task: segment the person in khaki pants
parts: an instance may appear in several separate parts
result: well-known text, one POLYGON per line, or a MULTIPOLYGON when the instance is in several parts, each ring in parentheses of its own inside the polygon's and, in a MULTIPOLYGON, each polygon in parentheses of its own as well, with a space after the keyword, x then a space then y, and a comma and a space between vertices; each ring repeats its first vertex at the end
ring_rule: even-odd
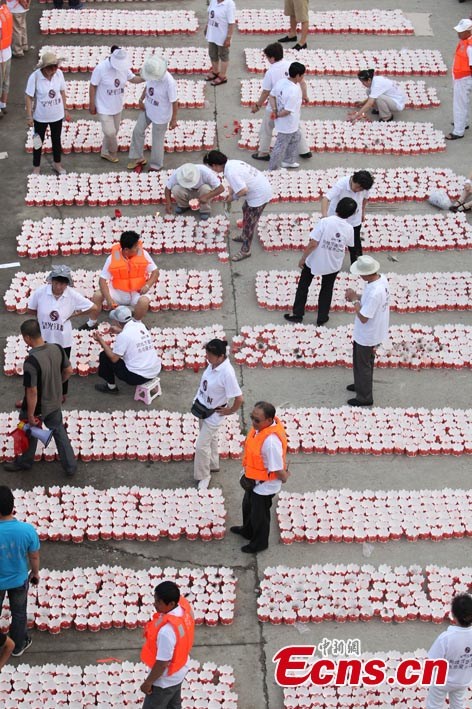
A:
POLYGON ((23 57, 25 52, 27 52, 29 48, 27 30, 27 13, 30 7, 30 0, 7 0, 6 4, 13 16, 13 26, 12 53, 13 57, 23 57))
POLYGON ((289 34, 277 41, 282 42, 296 42, 294 49, 298 51, 303 49, 307 49, 307 38, 309 26, 309 0, 285 0, 284 5, 284 15, 290 16, 290 25, 289 34), (297 40, 297 24, 301 23, 301 34, 299 42, 297 40))

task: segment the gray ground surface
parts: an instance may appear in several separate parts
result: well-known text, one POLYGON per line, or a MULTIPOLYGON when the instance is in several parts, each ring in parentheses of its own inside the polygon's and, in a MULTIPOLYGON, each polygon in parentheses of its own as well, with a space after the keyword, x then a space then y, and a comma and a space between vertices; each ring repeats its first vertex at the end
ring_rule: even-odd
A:
MULTIPOLYGON (((272 658, 275 651, 289 642, 308 644, 327 638, 360 637, 364 651, 427 647, 442 628, 431 624, 409 623, 385 626, 378 623, 310 626, 302 636, 297 629, 258 624, 256 616, 256 588, 266 566, 282 563, 294 566, 315 563, 363 563, 362 546, 337 544, 281 546, 274 523, 270 549, 256 558, 239 552, 239 539, 230 534, 221 542, 96 543, 76 545, 44 543, 41 563, 51 569, 114 563, 138 569, 152 564, 196 566, 210 563, 232 565, 238 578, 236 616, 233 626, 197 630, 194 657, 234 665, 241 709, 282 708, 282 691, 274 684, 272 658)), ((74 208, 34 209, 25 207, 26 177, 31 168, 31 157, 24 153, 25 124, 23 106, 23 90, 41 44, 112 44, 116 38, 93 36, 39 36, 37 20, 44 5, 35 5, 29 16, 30 41, 34 48, 25 59, 13 60, 10 111, 0 124, 0 151, 7 150, 10 158, 0 163, 0 183, 2 211, 2 262, 17 261, 15 239, 24 218, 112 214, 112 209, 74 208)), ((292 455, 293 474, 285 489, 295 491, 348 487, 359 489, 468 487, 470 466, 467 458, 426 458, 292 455)), ((192 267, 220 269, 224 285, 223 310, 197 314, 173 312, 151 314, 146 320, 150 326, 180 326, 222 322, 230 338, 244 324, 283 322, 282 315, 257 308, 253 281, 258 268, 295 268, 299 257, 291 252, 268 254, 255 242, 252 259, 236 265, 219 264, 214 255, 161 256, 158 261, 163 268, 192 267)), ((242 367, 238 371, 246 402, 242 413, 246 422, 252 401, 263 398, 296 406, 338 406, 345 403, 349 371, 338 368, 311 370, 250 370, 242 367)), ((470 12, 470 3, 461 6, 454 0, 370 3, 335 0, 329 7, 340 9, 400 7, 409 12, 429 13, 433 36, 401 37, 311 35, 309 47, 375 49, 408 47, 440 49, 449 67, 457 38, 451 27, 470 12)), ((439 407, 445 405, 458 408, 470 406, 470 373, 457 371, 410 372, 403 370, 377 370, 375 377, 376 405, 439 407)), ((55 636, 34 632, 34 644, 22 660, 37 664, 51 661, 86 664, 106 655, 137 661, 141 639, 139 631, 114 631, 93 634, 67 631, 55 636)), ((227 139, 224 124, 251 114, 240 105, 239 79, 250 78, 243 61, 243 47, 262 47, 277 36, 234 34, 228 85, 207 90, 208 107, 201 110, 181 110, 180 118, 217 118, 219 147, 230 156, 251 160, 249 152, 237 150, 237 137, 227 139)), ((166 488, 192 484, 192 463, 96 463, 80 464, 76 484, 101 487, 130 483, 166 488)), ((350 170, 371 166, 446 166, 463 175, 471 170, 471 135, 462 141, 448 144, 446 153, 407 158, 319 154, 302 167, 325 168, 341 165, 350 170)), ((376 546, 369 561, 375 564, 440 563, 457 567, 468 565, 471 542, 461 540, 437 544, 397 542, 376 546)), ((410 274, 413 282, 417 271, 471 270, 470 252, 411 252, 392 264, 383 252, 378 256, 384 269, 410 274)), ((200 375, 188 372, 162 375, 163 395, 155 407, 187 412, 200 375)), ((450 130, 452 85, 449 77, 427 78, 427 83, 436 87, 442 102, 440 109, 404 112, 405 120, 432 121, 436 128, 450 130)), ((224 464, 214 483, 223 487, 228 513, 228 525, 238 523, 241 492, 237 482, 239 465, 236 461, 224 464)), ((58 464, 37 464, 31 474, 1 474, 2 482, 18 488, 63 483, 58 464)), ((97 377, 72 382, 67 407, 107 411, 110 401, 96 398, 93 387, 97 377)), ((471 322, 468 313, 437 313, 426 315, 392 315, 392 323, 471 322)), ((110 168, 95 155, 70 155, 63 160, 69 170, 99 172, 110 168)), ((197 36, 164 38, 154 42, 144 37, 126 37, 126 44, 204 45, 201 30, 197 36)), ((0 377, 2 410, 10 410, 20 391, 20 379, 0 377)), ((305 108, 304 118, 345 118, 346 110, 337 108, 305 108)), ((2 347, 5 337, 18 331, 20 316, 1 313, 2 347)), ((101 268, 103 257, 67 258, 71 267, 101 268)), ((112 8, 140 9, 177 7, 176 3, 111 4, 112 8)), ((21 268, 27 271, 47 270, 53 260, 46 258, 36 261, 21 260, 21 268)), ((410 203, 393 206, 395 213, 430 212, 428 205, 410 203)), ((165 166, 174 167, 189 159, 200 161, 201 154, 169 155, 165 166)), ((196 10, 204 26, 206 5, 201 2, 179 2, 178 7, 196 10)), ((278 7, 280 2, 244 0, 237 7, 278 7)), ((138 408, 125 386, 118 402, 120 408, 138 408)), ((335 313, 328 326, 350 323, 351 315, 335 313)), ((2 293, 8 287, 13 271, 1 270, 0 287, 2 293)), ((123 214, 140 214, 155 210, 147 207, 124 207, 123 214)), ((44 172, 49 172, 50 156, 43 159, 44 172)), ((274 210, 287 210, 287 204, 270 206, 274 210)), ((124 169, 127 160, 124 154, 117 169, 124 169)), ((290 205, 293 210, 306 209, 306 205, 290 205)), ((74 112, 74 118, 85 117, 85 112, 74 112)), ((311 9, 326 9, 313 1, 311 9)), ((371 209, 386 212, 386 204, 371 209)))

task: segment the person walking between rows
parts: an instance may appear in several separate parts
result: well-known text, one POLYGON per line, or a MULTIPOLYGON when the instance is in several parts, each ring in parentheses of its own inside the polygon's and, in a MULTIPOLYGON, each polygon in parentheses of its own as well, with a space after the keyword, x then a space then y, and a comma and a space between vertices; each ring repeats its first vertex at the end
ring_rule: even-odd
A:
POLYGON ((16 58, 23 57, 25 53, 29 50, 27 27, 27 14, 30 8, 30 0, 6 0, 6 5, 12 14, 13 24, 12 51, 12 55, 16 58))
POLYGON ((354 246, 354 231, 352 226, 347 220, 357 209, 357 204, 352 198, 346 197, 338 202, 335 215, 321 219, 311 233, 309 243, 305 250, 299 263, 302 272, 297 287, 292 314, 285 314, 284 318, 290 322, 301 323, 303 319, 310 286, 314 276, 321 276, 321 286, 318 299, 317 325, 324 325, 329 319, 329 314, 335 280, 342 265, 346 248, 354 246))
POLYGON ((296 42, 294 49, 298 51, 303 49, 307 49, 307 37, 309 29, 309 0, 285 0, 284 7, 284 15, 290 17, 290 23, 289 34, 280 39, 279 42, 296 42), (301 34, 299 42, 297 39, 297 24, 301 23, 301 34))
POLYGON ((271 118, 274 122, 277 133, 276 141, 270 155, 269 170, 277 170, 281 167, 290 168, 296 168, 300 166, 296 161, 296 157, 299 151, 300 133, 299 127, 300 123, 300 114, 302 102, 302 91, 300 85, 304 78, 305 66, 298 62, 292 62, 289 68, 289 77, 280 79, 275 85, 270 94, 269 99, 271 107, 271 118))
POLYGON ((233 0, 210 0, 208 8, 208 19, 204 32, 208 45, 209 56, 211 61, 212 69, 206 80, 211 82, 211 85, 218 86, 227 83, 227 72, 229 61, 229 51, 231 44, 232 36, 235 25, 236 11, 236 7, 233 0))
POLYGON ((463 18, 454 28, 458 35, 459 41, 456 47, 452 69, 453 83, 453 130, 446 137, 447 140, 456 140, 464 137, 465 131, 468 126, 468 120, 470 100, 472 92, 472 19, 463 18))

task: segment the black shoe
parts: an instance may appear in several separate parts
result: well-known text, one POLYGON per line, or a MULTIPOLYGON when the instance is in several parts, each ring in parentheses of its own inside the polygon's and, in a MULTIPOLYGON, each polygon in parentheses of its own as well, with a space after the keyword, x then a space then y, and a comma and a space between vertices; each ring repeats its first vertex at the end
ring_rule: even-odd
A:
POLYGON ((299 157, 303 158, 304 159, 308 159, 312 157, 312 152, 310 151, 299 155, 299 157))
MULTIPOLYGON (((469 125, 466 125, 465 129, 467 129, 465 130, 469 129, 469 125)), ((454 124, 455 123, 451 122, 451 125, 454 126, 454 124)), ((466 1, 464 0, 458 0, 461 1, 466 1)))
POLYGON ((18 650, 14 649, 12 653, 11 652, 12 657, 18 657, 22 655, 31 645, 33 640, 29 637, 27 637, 25 643, 22 648, 18 650))
POLYGON ((242 526, 233 526, 231 527, 230 528, 230 532, 234 533, 247 539, 250 539, 244 533, 244 527, 242 526))
POLYGON ((372 109, 371 114, 374 115, 379 115, 379 110, 377 109, 372 109))
POLYGON ((362 402, 357 399, 357 398, 353 398, 349 400, 348 399, 347 404, 354 407, 364 407, 371 406, 373 405, 373 401, 369 402, 362 402))
POLYGON ((252 158, 256 160, 263 161, 270 161, 270 155, 265 155, 261 156, 257 153, 253 153, 255 154, 252 154, 252 158))
POLYGON ((349 384, 351 385, 347 385, 346 389, 349 391, 354 392, 356 391, 355 386, 354 384, 349 384))
POLYGON ((97 329, 98 325, 98 324, 91 326, 86 322, 86 323, 77 328, 80 331, 91 331, 97 329))
POLYGON ((77 469, 76 468, 72 470, 65 471, 65 473, 68 477, 72 477, 77 473, 77 469))
POLYGON ((3 464, 3 469, 7 472, 17 472, 30 470, 30 467, 24 466, 14 461, 12 462, 8 462, 3 464))
POLYGON ((266 547, 262 549, 256 549, 249 545, 250 544, 241 547, 241 551, 244 553, 257 553, 261 551, 263 551, 269 547, 266 547))
POLYGON ((109 388, 107 384, 96 384, 94 389, 102 393, 110 394, 115 395, 119 393, 119 391, 118 387, 116 387, 112 389, 109 388))
POLYGON ((291 314, 285 314, 284 317, 287 321, 295 323, 302 323, 303 321, 303 317, 298 316, 291 314))
POLYGON ((282 38, 277 40, 278 42, 283 43, 293 42, 297 42, 297 36, 291 37, 290 38, 287 34, 286 36, 282 38))
POLYGON ((298 51, 302 50, 307 49, 307 43, 300 45, 297 41, 297 44, 292 48, 297 51, 298 51))
POLYGON ((329 321, 329 316, 324 317, 326 318, 322 318, 317 320, 317 324, 318 326, 322 326, 323 325, 329 321))

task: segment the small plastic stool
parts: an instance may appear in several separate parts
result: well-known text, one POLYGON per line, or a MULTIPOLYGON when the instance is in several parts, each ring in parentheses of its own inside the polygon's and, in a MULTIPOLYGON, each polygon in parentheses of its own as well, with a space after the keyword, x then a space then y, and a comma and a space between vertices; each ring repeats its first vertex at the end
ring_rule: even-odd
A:
POLYGON ((160 377, 157 377, 152 380, 143 384, 138 384, 135 391, 134 400, 137 401, 141 401, 147 405, 150 405, 153 400, 157 397, 161 395, 162 391, 161 390, 160 377))

